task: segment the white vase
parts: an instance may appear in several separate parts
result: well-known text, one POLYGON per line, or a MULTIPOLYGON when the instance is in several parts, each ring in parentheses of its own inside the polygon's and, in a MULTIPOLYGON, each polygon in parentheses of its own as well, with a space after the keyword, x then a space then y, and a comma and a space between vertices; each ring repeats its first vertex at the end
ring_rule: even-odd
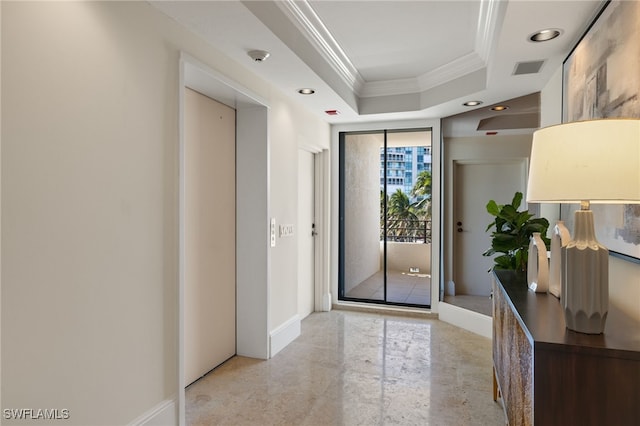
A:
POLYGON ((528 253, 527 275, 528 285, 531 290, 541 293, 547 292, 549 287, 549 264, 547 258, 547 253, 546 246, 541 237, 541 234, 536 232, 531 236, 528 253))
POLYGON ((569 231, 562 220, 558 220, 552 231, 551 242, 550 270, 549 275, 549 292, 560 299, 562 290, 562 256, 561 249, 567 245, 571 239, 569 231))

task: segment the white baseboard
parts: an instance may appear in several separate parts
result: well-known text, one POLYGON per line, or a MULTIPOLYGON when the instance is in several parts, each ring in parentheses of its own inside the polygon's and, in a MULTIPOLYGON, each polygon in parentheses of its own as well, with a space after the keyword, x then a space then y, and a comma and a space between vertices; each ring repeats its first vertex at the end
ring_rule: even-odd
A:
POLYGON ((485 315, 440 301, 438 305, 438 312, 440 320, 480 335, 492 339, 492 317, 485 315))
POLYGON ((163 401, 140 416, 130 423, 129 426, 178 426, 177 409, 177 399, 174 398, 163 401))
POLYGON ((289 344, 299 336, 301 332, 301 321, 299 315, 296 314, 291 318, 270 333, 270 357, 274 356, 281 350, 289 344))

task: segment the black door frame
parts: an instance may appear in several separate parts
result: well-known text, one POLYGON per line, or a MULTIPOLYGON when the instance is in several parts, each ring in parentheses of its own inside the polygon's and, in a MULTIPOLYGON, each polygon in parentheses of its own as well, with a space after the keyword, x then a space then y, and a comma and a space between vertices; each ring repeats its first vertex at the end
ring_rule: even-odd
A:
MULTIPOLYGON (((397 306, 409 307, 426 308, 430 309, 432 305, 413 304, 398 302, 388 301, 387 292, 387 223, 385 219, 383 226, 383 292, 384 294, 383 299, 368 299, 348 297, 344 295, 345 259, 345 242, 344 238, 345 232, 345 208, 346 204, 345 195, 345 139, 347 135, 366 134, 383 134, 383 148, 384 156, 383 171, 384 181, 383 192, 385 197, 384 210, 384 216, 386 219, 388 213, 387 190, 387 139, 388 133, 400 133, 407 132, 432 131, 432 127, 421 128, 399 129, 389 130, 385 129, 379 130, 355 131, 339 132, 338 136, 339 160, 338 171, 339 175, 338 216, 338 300, 397 306)), ((433 135, 431 142, 433 145, 433 135)))

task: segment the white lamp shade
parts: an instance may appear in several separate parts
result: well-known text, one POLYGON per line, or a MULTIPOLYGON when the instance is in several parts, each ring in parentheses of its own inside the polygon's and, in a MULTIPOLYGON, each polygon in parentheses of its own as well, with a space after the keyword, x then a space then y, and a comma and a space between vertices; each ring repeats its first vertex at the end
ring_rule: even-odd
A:
POLYGON ((620 203, 628 204, 640 202, 640 120, 628 119, 603 119, 569 123, 549 127, 536 131, 533 136, 527 194, 527 202, 560 203, 578 203, 582 201, 613 204, 620 203))

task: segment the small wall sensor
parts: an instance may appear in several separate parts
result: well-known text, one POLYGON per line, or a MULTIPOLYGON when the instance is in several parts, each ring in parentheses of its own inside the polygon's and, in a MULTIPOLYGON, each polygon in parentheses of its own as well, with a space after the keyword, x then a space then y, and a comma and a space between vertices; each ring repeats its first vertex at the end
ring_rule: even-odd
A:
POLYGON ((248 52, 248 55, 256 62, 261 62, 266 60, 270 55, 270 53, 266 51, 262 50, 252 50, 248 52))

